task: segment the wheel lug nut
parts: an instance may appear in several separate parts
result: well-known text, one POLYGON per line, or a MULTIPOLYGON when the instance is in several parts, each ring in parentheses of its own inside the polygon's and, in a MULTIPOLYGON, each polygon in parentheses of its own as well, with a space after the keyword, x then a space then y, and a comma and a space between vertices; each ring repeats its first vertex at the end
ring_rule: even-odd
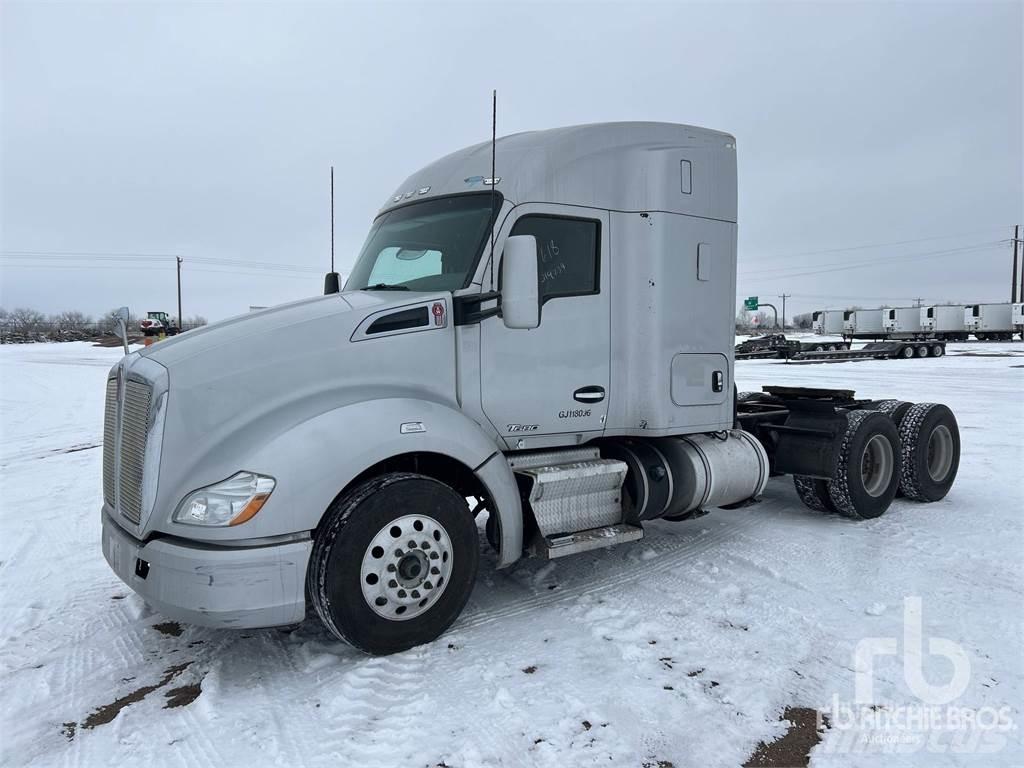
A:
POLYGON ((411 593, 411 597, 415 599, 419 599, 420 598, 420 594, 418 590, 413 590, 411 593))
POLYGON ((431 573, 437 576, 440 572, 438 567, 435 566, 431 568, 431 573))
POLYGON ((431 552, 429 556, 431 558, 430 559, 434 560, 438 559, 439 556, 437 552, 431 552))
POLYGON ((397 567, 393 564, 389 564, 388 566, 387 564, 387 571, 391 572, 395 572, 397 567))
POLYGON ((423 585, 425 589, 429 590, 433 588, 433 586, 430 581, 425 581, 423 585))
POLYGON ((391 588, 397 588, 398 585, 396 580, 392 579, 388 581, 388 587, 391 588))
POLYGON ((395 557, 401 558, 404 554, 402 550, 400 549, 396 549, 394 555, 395 553, 395 557))
POLYGON ((404 589, 400 589, 399 591, 398 589, 397 596, 400 598, 404 598, 408 595, 404 589))
POLYGON ((425 550, 429 550, 430 548, 430 544, 427 540, 423 541, 421 547, 425 550))

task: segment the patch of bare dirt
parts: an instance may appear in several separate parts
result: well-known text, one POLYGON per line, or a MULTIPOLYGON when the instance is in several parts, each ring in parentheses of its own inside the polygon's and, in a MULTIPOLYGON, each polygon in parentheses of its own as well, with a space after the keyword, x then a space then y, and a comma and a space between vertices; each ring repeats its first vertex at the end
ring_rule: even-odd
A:
POLYGON ((196 700, 201 692, 201 681, 199 682, 190 684, 171 689, 164 694, 167 701, 164 708, 174 708, 186 706, 196 700))
MULTIPOLYGON (((62 724, 61 733, 69 740, 73 740, 78 728, 91 729, 111 722, 127 706, 142 701, 145 697, 168 684, 190 666, 192 662, 186 662, 166 669, 162 678, 156 684, 141 687, 113 701, 94 710, 80 725, 76 722, 67 722, 62 724)), ((183 706, 194 701, 201 691, 201 684, 194 684, 173 689, 166 694, 168 701, 165 708, 183 706)))
MULTIPOLYGON (((747 761, 743 764, 744 768, 806 768, 809 764, 811 751, 821 740, 823 732, 818 730, 818 712, 814 709, 798 707, 787 707, 783 713, 783 720, 789 722, 789 730, 779 738, 769 743, 761 742, 747 761)), ((822 726, 828 728, 828 719, 822 716, 822 726)))
POLYGON ((170 636, 177 637, 181 635, 184 630, 178 622, 168 621, 152 625, 152 628, 165 635, 170 636))

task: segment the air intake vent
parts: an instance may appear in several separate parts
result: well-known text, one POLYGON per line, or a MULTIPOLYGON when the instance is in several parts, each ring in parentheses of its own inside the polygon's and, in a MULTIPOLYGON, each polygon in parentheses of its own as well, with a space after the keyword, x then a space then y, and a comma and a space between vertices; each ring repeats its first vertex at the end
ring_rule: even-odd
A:
POLYGON ((115 505, 116 465, 117 416, 118 410, 117 393, 118 387, 117 378, 107 380, 103 441, 103 494, 105 503, 111 507, 115 505))
POLYGON ((120 461, 118 487, 120 513, 137 525, 141 518, 142 496, 142 486, 152 390, 148 384, 130 380, 126 383, 121 430, 120 461))

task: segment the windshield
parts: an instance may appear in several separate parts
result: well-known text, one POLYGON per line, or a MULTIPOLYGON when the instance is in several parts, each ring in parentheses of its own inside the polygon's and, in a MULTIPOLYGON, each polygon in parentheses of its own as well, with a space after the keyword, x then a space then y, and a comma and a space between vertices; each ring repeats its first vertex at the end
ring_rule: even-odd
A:
POLYGON ((445 197, 404 206, 385 213, 376 219, 358 259, 346 283, 345 289, 434 291, 439 290, 453 291, 464 287, 468 284, 486 240, 492 218, 492 210, 500 210, 501 198, 496 194, 485 193, 445 197))

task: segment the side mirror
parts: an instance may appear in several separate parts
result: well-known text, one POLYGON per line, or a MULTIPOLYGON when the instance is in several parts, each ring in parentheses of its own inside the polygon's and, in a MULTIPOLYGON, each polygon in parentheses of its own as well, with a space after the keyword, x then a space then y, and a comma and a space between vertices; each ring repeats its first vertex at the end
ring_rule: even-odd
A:
POLYGON ((539 327, 540 317, 537 247, 535 237, 531 235, 510 236, 506 241, 503 252, 501 270, 502 287, 501 292, 501 305, 502 315, 505 326, 511 329, 531 329, 539 327))

